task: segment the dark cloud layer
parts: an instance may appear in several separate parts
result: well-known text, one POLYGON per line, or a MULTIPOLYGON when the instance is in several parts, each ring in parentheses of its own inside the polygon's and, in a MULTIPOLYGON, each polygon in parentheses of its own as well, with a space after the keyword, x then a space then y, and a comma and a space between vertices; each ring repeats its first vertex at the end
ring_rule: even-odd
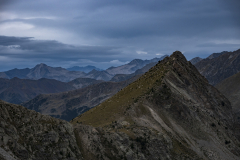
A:
POLYGON ((141 0, 123 0, 119 1, 105 0, 98 1, 94 0, 83 1, 73 0, 69 1, 57 0, 26 1, 22 0, 14 0, 8 1, 2 0, 0 4, 0 35, 0 67, 5 69, 17 67, 32 66, 37 63, 43 62, 57 66, 86 65, 88 64, 95 65, 101 68, 106 68, 112 65, 120 65, 135 58, 148 59, 171 53, 176 50, 182 51, 189 59, 197 56, 204 57, 209 54, 225 50, 232 51, 240 48, 240 1, 238 0, 170 0, 155 0, 151 1, 141 0))

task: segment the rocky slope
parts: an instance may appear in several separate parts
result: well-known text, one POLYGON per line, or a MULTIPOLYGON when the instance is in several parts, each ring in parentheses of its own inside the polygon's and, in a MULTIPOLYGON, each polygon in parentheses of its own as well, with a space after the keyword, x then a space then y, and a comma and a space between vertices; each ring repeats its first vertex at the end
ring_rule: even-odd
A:
POLYGON ((199 57, 196 57, 190 60, 190 61, 193 65, 201 61, 203 59, 199 57))
POLYGON ((66 120, 70 120, 74 118, 80 114, 83 113, 93 107, 94 107, 107 99, 111 97, 115 94, 120 90, 138 78, 138 76, 136 76, 126 81, 115 83, 117 82, 104 82, 92 85, 89 86, 81 89, 65 92, 56 94, 52 94, 40 95, 36 97, 28 102, 21 104, 24 106, 29 109, 34 110, 43 114, 48 115, 66 120))
POLYGON ((24 107, 7 103, 0 100, 0 159, 3 160, 44 160, 42 159, 55 160, 65 159, 72 160, 79 160, 83 158, 80 151, 74 134, 72 125, 65 121, 53 118, 49 116, 44 116, 34 111, 29 110, 24 107))
POLYGON ((79 116, 70 122, 74 125, 76 137, 82 154, 85 159, 125 159, 129 160, 138 159, 150 159, 154 160, 163 159, 200 159, 223 160, 240 159, 239 141, 234 134, 233 127, 234 120, 230 103, 217 89, 208 84, 207 80, 203 77, 191 63, 187 61, 183 55, 178 51, 160 62, 137 80, 126 87, 109 99, 92 109, 79 116))
POLYGON ((215 85, 225 79, 239 72, 240 70, 240 48, 239 50, 232 52, 225 52, 227 51, 217 54, 213 55, 205 59, 204 59, 197 63, 195 65, 199 72, 205 77, 206 77, 210 84, 215 85))
POLYGON ((233 112, 235 115, 236 120, 235 127, 238 136, 240 139, 240 72, 238 72, 238 73, 222 81, 215 86, 216 88, 228 98, 231 103, 233 108, 233 112))
POLYGON ((94 69, 95 70, 93 70, 86 75, 85 77, 88 78, 99 80, 109 81, 114 75, 112 75, 105 71, 98 71, 94 69))
POLYGON ((29 100, 35 97, 40 94, 55 93, 57 93, 72 90, 76 88, 72 86, 74 84, 69 84, 52 79, 47 79, 43 78, 38 80, 20 79, 19 78, 5 79, 0 78, 0 99, 11 103, 18 104, 29 100))

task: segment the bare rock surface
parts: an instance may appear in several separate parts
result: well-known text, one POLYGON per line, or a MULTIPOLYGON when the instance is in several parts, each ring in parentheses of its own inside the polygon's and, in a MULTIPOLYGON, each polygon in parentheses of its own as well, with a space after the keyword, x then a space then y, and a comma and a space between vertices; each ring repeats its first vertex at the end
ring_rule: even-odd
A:
POLYGON ((72 126, 68 122, 50 117, 51 116, 44 116, 37 112, 29 110, 21 106, 15 105, 0 101, 0 146, 1 148, 0 153, 1 157, 7 159, 36 160, 50 159, 52 160, 65 159, 74 160, 82 159, 80 151, 77 145, 75 137, 72 126))

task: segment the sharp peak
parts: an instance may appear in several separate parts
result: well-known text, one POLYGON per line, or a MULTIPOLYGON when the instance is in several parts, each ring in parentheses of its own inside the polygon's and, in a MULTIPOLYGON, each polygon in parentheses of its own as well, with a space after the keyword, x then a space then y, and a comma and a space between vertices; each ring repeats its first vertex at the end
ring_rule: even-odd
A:
POLYGON ((177 59, 178 60, 182 60, 187 62, 187 60, 183 54, 179 51, 177 51, 173 52, 170 56, 170 58, 174 59, 173 60, 177 59))

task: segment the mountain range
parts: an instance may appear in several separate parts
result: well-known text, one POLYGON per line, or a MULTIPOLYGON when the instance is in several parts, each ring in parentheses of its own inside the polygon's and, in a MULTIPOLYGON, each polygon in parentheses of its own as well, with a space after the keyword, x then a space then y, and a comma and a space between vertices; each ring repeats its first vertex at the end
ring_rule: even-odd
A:
POLYGON ((18 104, 28 101, 34 98, 40 94, 58 93, 83 88, 89 85, 95 84, 103 82, 98 80, 87 78, 78 78, 72 81, 68 82, 63 82, 52 79, 40 78, 42 79, 36 80, 25 79, 21 79, 14 77, 16 78, 8 79, 0 78, 0 99, 11 103, 18 104))
POLYGON ((100 69, 94 66, 88 65, 89 66, 82 67, 76 66, 69 68, 67 68, 67 70, 72 71, 81 71, 87 73, 88 73, 93 70, 102 71, 102 69, 100 69))
POLYGON ((202 75, 207 78, 207 79, 211 85, 215 85, 225 79, 239 72, 240 70, 240 49, 232 52, 227 52, 225 51, 217 54, 217 53, 211 55, 207 58, 200 61, 193 65, 195 65, 195 66, 202 75))
POLYGON ((108 81, 117 74, 130 74, 150 63, 155 62, 161 60, 166 56, 164 56, 160 58, 155 58, 151 60, 144 60, 136 59, 127 64, 117 67, 111 67, 106 70, 101 70, 93 66, 89 66, 85 67, 79 69, 78 67, 70 68, 69 70, 59 67, 54 67, 46 66, 48 65, 42 63, 37 65, 33 68, 31 69, 27 68, 23 69, 15 69, 4 72, 0 72, 0 78, 4 78, 9 79, 16 77, 22 79, 30 79, 37 80, 43 78, 53 79, 64 82, 68 82, 73 80, 77 78, 92 78, 92 79, 108 81), (82 71, 85 69, 85 71, 91 71, 87 73, 86 73, 82 71), (82 70, 80 71, 74 71, 76 70, 82 70))
MULTIPOLYGON (((0 117, 1 121, 0 126, 0 158, 5 159, 84 159, 98 160, 99 159, 108 160, 113 159, 120 160, 124 159, 131 160, 157 160, 161 159, 178 160, 182 159, 231 160, 235 160, 239 159, 240 153, 240 144, 237 132, 234 127, 238 123, 235 119, 231 105, 227 98, 215 88, 209 84, 206 78, 200 74, 196 68, 177 50, 170 56, 159 62, 147 72, 142 75, 131 83, 127 84, 125 88, 121 89, 114 95, 102 103, 73 119, 70 123, 26 109, 26 108, 0 101, 0 117)), ((84 94, 86 99, 92 94, 91 88, 84 94)), ((103 88, 111 86, 107 83, 103 88)), ((115 84, 115 82, 103 82, 115 84)), ((102 83, 94 85, 102 85, 102 83)), ((102 92, 101 88, 98 92, 102 92)))

